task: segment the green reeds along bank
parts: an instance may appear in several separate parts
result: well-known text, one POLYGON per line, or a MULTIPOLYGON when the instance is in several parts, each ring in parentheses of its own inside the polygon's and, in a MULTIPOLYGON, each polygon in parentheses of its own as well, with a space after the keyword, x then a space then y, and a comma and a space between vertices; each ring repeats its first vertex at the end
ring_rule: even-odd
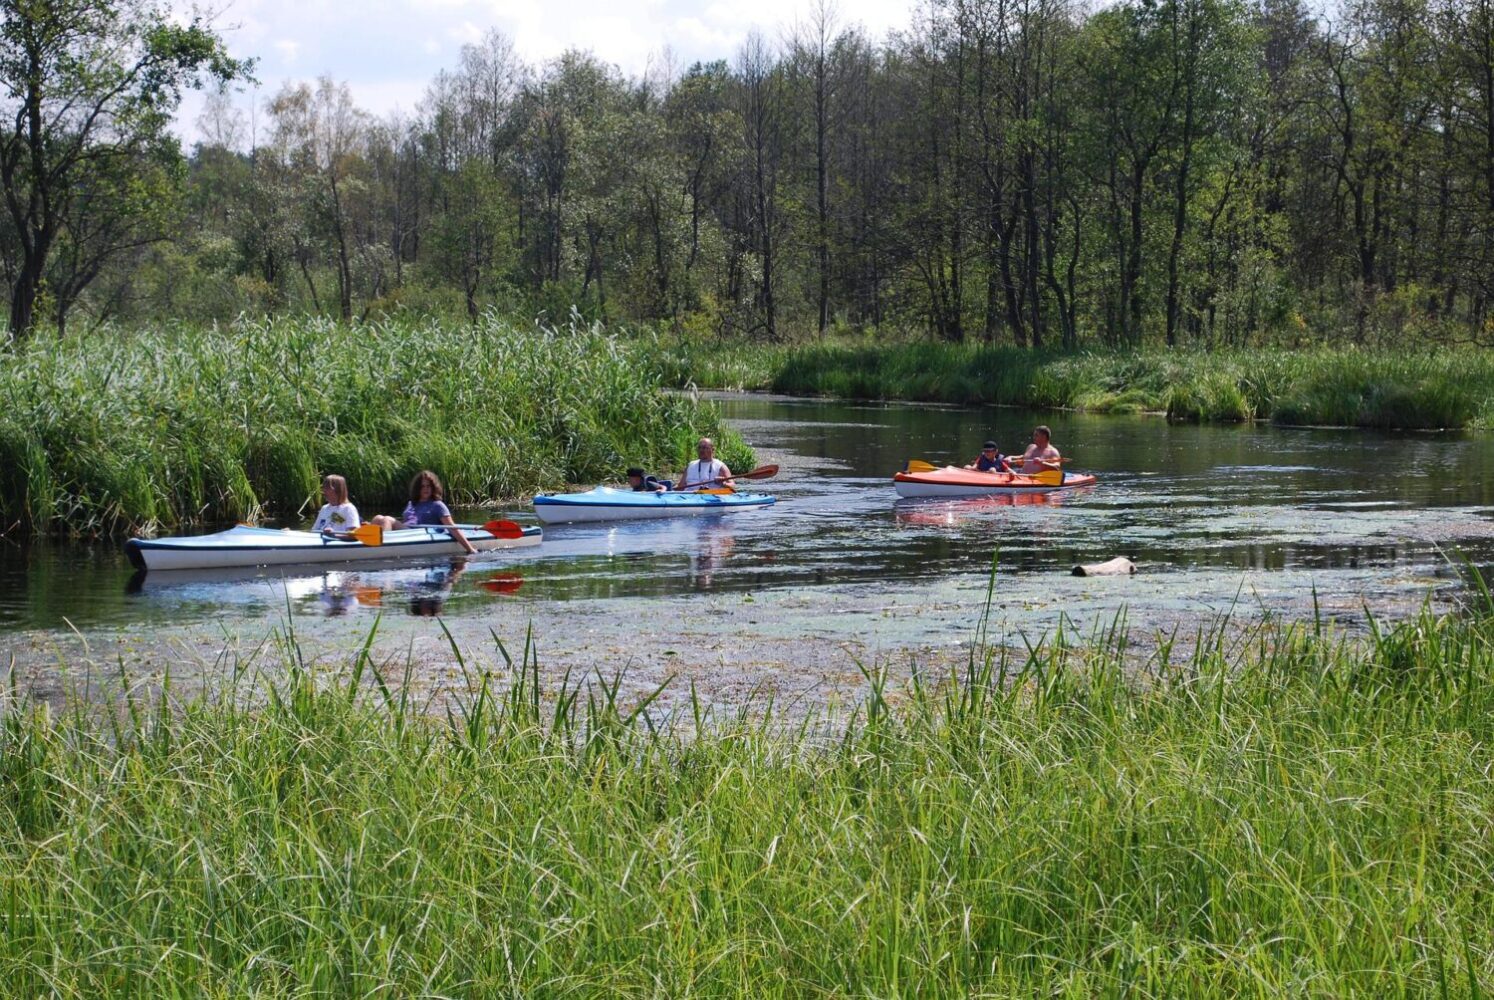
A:
POLYGON ((1023 658, 979 657, 960 676, 895 697, 874 671, 864 711, 845 729, 714 718, 687 702, 673 725, 617 701, 618 684, 544 688, 534 656, 473 673, 459 707, 437 721, 383 685, 400 666, 359 664, 339 685, 287 662, 261 665, 276 683, 181 709, 131 703, 115 728, 12 703, 0 727, 0 983, 14 996, 1067 996, 1484 996, 1494 987, 1494 843, 1494 631, 1488 623, 1422 617, 1349 645, 1311 625, 1203 635, 1189 656, 1154 655, 1144 676, 1127 674, 1119 641, 1045 643, 1023 658))
POLYGON ((643 347, 662 378, 675 384, 772 389, 778 392, 846 398, 915 400, 963 404, 990 403, 1111 413, 1157 412, 1182 421, 1233 422, 1260 419, 1281 423, 1419 429, 1488 428, 1494 421, 1494 353, 1470 349, 1409 352, 1324 347, 1299 350, 1252 350, 1053 353, 972 344, 914 343, 740 347, 728 351, 724 362, 712 362, 700 343, 660 340, 643 347))
POLYGON ((618 481, 632 463, 676 472, 692 456, 697 435, 715 435, 729 465, 751 467, 751 451, 721 423, 713 406, 661 390, 656 379, 617 342, 596 328, 522 328, 491 317, 475 325, 449 328, 430 322, 392 322, 346 326, 311 319, 239 324, 224 329, 174 328, 134 333, 108 330, 55 342, 38 338, 0 352, 0 522, 29 531, 90 532, 218 523, 264 515, 284 519, 315 509, 319 476, 333 471, 348 477, 353 501, 367 514, 401 510, 409 477, 424 467, 437 471, 457 503, 472 504, 580 483, 618 481))

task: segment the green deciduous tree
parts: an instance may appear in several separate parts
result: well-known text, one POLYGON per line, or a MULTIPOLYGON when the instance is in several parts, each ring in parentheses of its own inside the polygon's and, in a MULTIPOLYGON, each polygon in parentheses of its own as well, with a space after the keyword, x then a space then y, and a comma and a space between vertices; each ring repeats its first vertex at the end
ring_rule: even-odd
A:
POLYGON ((12 336, 25 336, 36 323, 35 311, 60 243, 67 243, 65 274, 53 295, 70 303, 112 255, 165 232, 159 211, 160 183, 173 177, 172 161, 180 157, 168 128, 183 89, 210 78, 224 83, 243 76, 249 67, 228 55, 219 39, 199 17, 180 25, 149 0, 3 0, 0 4, 0 178, 14 251, 9 326, 12 336))

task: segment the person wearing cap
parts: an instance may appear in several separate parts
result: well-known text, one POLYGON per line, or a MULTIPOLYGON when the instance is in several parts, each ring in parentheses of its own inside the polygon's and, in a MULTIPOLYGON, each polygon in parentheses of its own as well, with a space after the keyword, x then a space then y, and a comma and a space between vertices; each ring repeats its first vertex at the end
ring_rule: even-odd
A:
POLYGON ((638 492, 651 492, 660 493, 669 491, 672 487, 672 483, 666 480, 661 480, 654 476, 645 474, 644 469, 637 467, 630 467, 626 473, 628 481, 633 491, 638 492))
POLYGON ((1006 456, 1001 454, 995 441, 989 440, 984 443, 982 453, 972 462, 966 468, 982 471, 999 473, 1012 471, 1006 456))
POLYGON ((1023 455, 1021 473, 1030 474, 1045 470, 1060 469, 1061 456, 1057 448, 1051 444, 1051 431, 1047 425, 1039 425, 1033 430, 1033 444, 1028 446, 1023 455))

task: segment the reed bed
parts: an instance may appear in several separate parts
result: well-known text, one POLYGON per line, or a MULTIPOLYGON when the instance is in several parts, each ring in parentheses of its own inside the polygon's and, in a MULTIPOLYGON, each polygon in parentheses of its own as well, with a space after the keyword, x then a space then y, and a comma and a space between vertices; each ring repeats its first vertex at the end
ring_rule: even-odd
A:
MULTIPOLYGON (((1488 428, 1494 421, 1494 355, 1473 349, 1408 352, 1330 348, 1256 350, 1047 353, 1000 347, 923 342, 862 345, 761 346, 754 357, 740 349, 730 352, 725 385, 846 398, 918 400, 965 404, 991 403, 1112 413, 1157 412, 1178 420, 1223 422, 1263 419, 1280 423, 1391 428, 1488 428)), ((694 360, 705 353, 699 345, 685 342, 650 346, 654 367, 664 379, 708 385, 722 367, 694 360)))
POLYGON ((111 726, 78 709, 52 717, 14 694, 0 728, 0 979, 11 996, 670 996, 1481 996, 1494 986, 1494 752, 1494 625, 1424 615, 1355 643, 1335 637, 1320 623, 1203 632, 1185 655, 1165 641, 1139 677, 1119 627, 1083 643, 1061 633, 1017 656, 985 649, 957 677, 918 680, 896 695, 873 669, 864 706, 849 726, 785 725, 759 712, 716 717, 698 703, 674 719, 620 700, 615 680, 578 685, 543 678, 532 649, 512 660, 500 644, 490 671, 469 665, 465 692, 443 720, 423 715, 395 683, 400 665, 371 663, 366 646, 340 683, 302 662, 291 639, 251 684, 184 706, 130 702, 111 726))
POLYGON ((365 513, 399 512, 412 473, 430 467, 446 481, 450 500, 473 505, 569 484, 617 481, 628 464, 679 469, 700 433, 720 437, 726 462, 751 465, 751 454, 708 404, 663 391, 625 347, 595 327, 519 327, 490 316, 475 325, 458 327, 404 321, 346 326, 314 319, 243 322, 228 328, 171 328, 131 333, 110 330, 56 342, 36 339, 0 352, 0 530, 88 533, 231 521, 265 516, 292 519, 317 502, 319 475, 335 471, 348 477, 354 500, 365 513))

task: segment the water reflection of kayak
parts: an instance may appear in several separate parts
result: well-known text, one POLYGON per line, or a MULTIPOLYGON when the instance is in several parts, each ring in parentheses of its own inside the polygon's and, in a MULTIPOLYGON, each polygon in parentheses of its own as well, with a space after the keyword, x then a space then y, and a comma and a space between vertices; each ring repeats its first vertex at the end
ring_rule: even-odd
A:
POLYGON ((319 601, 328 616, 342 615, 356 606, 382 608, 408 601, 412 614, 439 613, 445 599, 465 573, 483 591, 498 594, 513 594, 522 587, 523 577, 511 570, 481 571, 481 565, 460 558, 413 566, 402 560, 395 569, 389 564, 360 564, 356 572, 345 570, 301 570, 273 567, 247 567, 211 570, 138 571, 126 587, 130 593, 171 602, 211 601, 215 604, 232 603, 319 601))
POLYGON ((956 523, 967 516, 1000 507, 1033 506, 1060 506, 1066 494, 1059 492, 1008 493, 966 498, 941 499, 937 498, 914 498, 922 502, 899 503, 895 508, 895 518, 899 523, 942 526, 956 523))
POLYGON ((894 485, 899 495, 907 498, 1016 495, 1045 493, 1091 485, 1097 481, 1094 475, 1073 473, 1025 475, 1021 474, 984 472, 951 466, 920 472, 899 472, 894 477, 894 485))
MULTIPOLYGON (((135 568, 154 571, 234 568, 279 565, 356 562, 463 555, 463 550, 444 528, 436 526, 384 531, 380 546, 326 537, 313 532, 242 525, 209 535, 129 540, 124 548, 135 568)), ((491 534, 479 525, 459 525, 465 536, 479 552, 537 545, 542 541, 542 531, 539 527, 524 528, 516 539, 491 534)))

